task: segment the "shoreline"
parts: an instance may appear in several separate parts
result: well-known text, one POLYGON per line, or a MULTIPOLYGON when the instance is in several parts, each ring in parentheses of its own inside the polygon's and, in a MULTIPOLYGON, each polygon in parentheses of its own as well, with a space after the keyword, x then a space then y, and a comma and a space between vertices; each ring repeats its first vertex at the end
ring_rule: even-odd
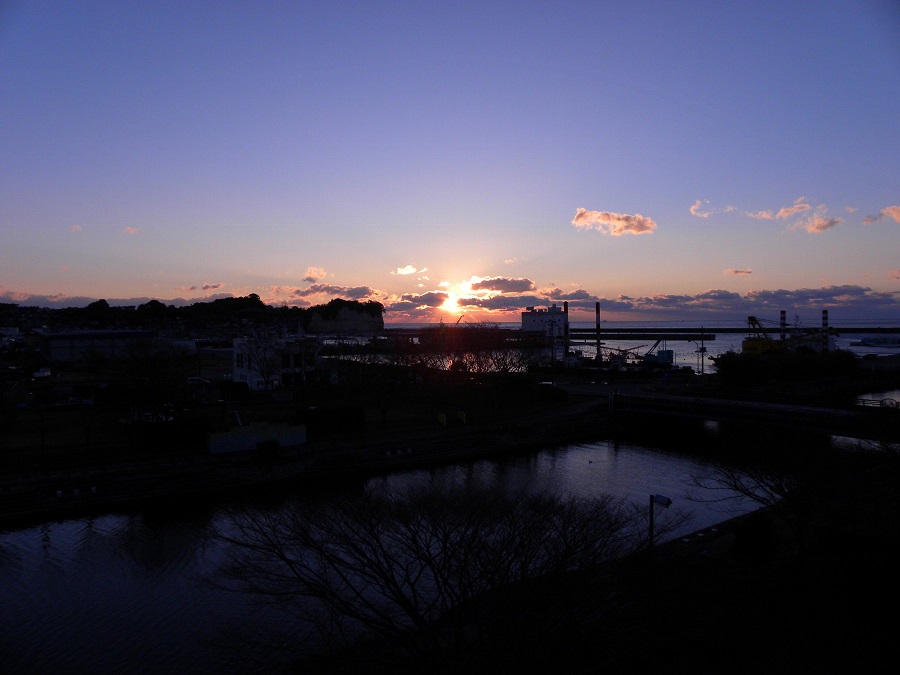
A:
POLYGON ((251 452, 150 460, 99 466, 85 466, 51 472, 30 472, 0 477, 0 528, 15 529, 43 522, 145 507, 163 507, 199 501, 228 498, 294 484, 349 480, 396 471, 534 450, 549 445, 586 439, 608 426, 608 418, 597 413, 607 405, 603 400, 579 400, 506 424, 460 426, 436 429, 374 431, 314 440, 290 450, 291 455, 280 459, 265 459, 251 452))

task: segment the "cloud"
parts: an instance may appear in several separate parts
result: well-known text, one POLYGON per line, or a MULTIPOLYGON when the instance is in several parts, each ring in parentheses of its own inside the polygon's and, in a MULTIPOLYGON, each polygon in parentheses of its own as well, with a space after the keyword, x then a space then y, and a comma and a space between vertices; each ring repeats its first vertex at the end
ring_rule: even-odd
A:
POLYGON ((191 286, 186 290, 193 291, 201 290, 204 291, 210 291, 217 290, 221 288, 226 284, 222 283, 215 283, 213 284, 207 283, 200 285, 195 285, 191 286))
POLYGON ((540 305, 546 303, 546 299, 534 295, 522 296, 511 296, 498 295, 490 297, 475 297, 459 298, 457 301, 458 306, 465 308, 470 308, 494 311, 499 312, 507 312, 520 311, 526 307, 540 305))
POLYGON ((852 285, 828 285, 817 289, 775 290, 749 291, 746 297, 747 301, 763 307, 784 309, 786 307, 817 308, 821 309, 849 307, 859 309, 870 307, 874 310, 879 307, 890 308, 893 313, 898 310, 898 301, 896 295, 888 292, 877 292, 867 287, 852 285))
POLYGON ((888 278, 889 278, 895 281, 900 281, 900 269, 892 269, 888 274, 888 278))
POLYGON ((759 220, 772 220, 774 216, 772 210, 765 210, 767 211, 744 212, 748 217, 759 220))
POLYGON ((558 288, 552 288, 545 292, 548 297, 554 300, 575 302, 576 301, 589 301, 593 302, 600 299, 583 289, 579 289, 571 291, 565 292, 558 288))
MULTIPOLYGON (((811 313, 817 320, 822 310, 827 309, 838 312, 846 321, 869 320, 874 316, 896 316, 900 308, 900 299, 896 293, 874 291, 867 287, 851 285, 836 286, 828 285, 817 289, 773 290, 760 290, 748 291, 745 295, 721 289, 712 289, 695 294, 659 295, 639 297, 620 296, 618 300, 627 313, 649 319, 674 318, 701 321, 705 318, 711 320, 742 320, 751 315, 776 317, 782 309, 794 314, 802 312, 811 313)), ((608 311, 625 313, 622 308, 612 308, 608 311)))
POLYGON ((421 294, 406 294, 402 295, 400 300, 391 305, 391 309, 402 310, 408 310, 424 308, 436 308, 441 306, 450 297, 447 293, 435 291, 431 291, 421 294))
POLYGON ((723 274, 728 275, 750 275, 753 273, 751 269, 735 269, 727 269, 723 271, 723 274))
POLYGON ((701 200, 697 200, 690 208, 690 213, 695 216, 702 218, 708 218, 714 211, 701 211, 703 203, 701 200))
POLYGON ((794 206, 780 209, 775 217, 778 219, 783 219, 788 218, 798 213, 808 211, 812 209, 812 206, 802 197, 795 201, 794 206))
POLYGON ((583 208, 578 208, 571 224, 580 229, 595 230, 614 236, 619 236, 627 233, 636 234, 650 234, 658 225, 652 220, 639 214, 631 215, 600 211, 588 211, 583 208))
POLYGON ((696 320, 720 318, 724 316, 738 316, 745 317, 753 311, 748 309, 744 298, 738 293, 721 289, 711 289, 694 295, 680 294, 660 294, 633 298, 621 296, 629 302, 631 312, 651 317, 690 317, 696 320))
POLYGON ((531 291, 535 289, 535 285, 531 280, 523 278, 489 277, 473 283, 470 288, 474 291, 484 290, 491 291, 498 291, 504 293, 521 293, 531 291))
POLYGON ((313 283, 319 281, 327 275, 326 271, 320 267, 308 267, 302 280, 309 283, 313 283))
POLYGON ((838 217, 834 218, 828 218, 818 215, 814 215, 796 225, 811 233, 821 233, 843 222, 843 219, 838 217))
POLYGON ((346 299, 357 300, 370 297, 376 295, 374 291, 370 287, 366 286, 346 287, 328 284, 314 284, 304 289, 300 288, 293 290, 291 294, 295 297, 303 298, 318 295, 329 295, 333 297, 338 297, 346 299))
POLYGON ((896 205, 892 205, 883 209, 875 216, 866 216, 863 221, 864 224, 870 224, 887 218, 891 218, 896 222, 900 223, 900 206, 896 205))
POLYGON ((141 231, 137 228, 129 226, 125 226, 122 231, 130 235, 137 235, 141 234, 141 231))
POLYGON ((407 275, 427 272, 428 268, 417 269, 417 267, 413 265, 406 265, 406 266, 398 268, 390 273, 393 275, 407 275))
POLYGON ((503 261, 505 265, 510 265, 525 261, 527 259, 515 257, 511 257, 513 258, 508 258, 503 261))
POLYGON ((738 208, 732 205, 727 205, 719 211, 712 209, 704 210, 704 206, 709 204, 709 200, 696 200, 689 210, 692 215, 701 218, 707 218, 718 212, 723 213, 730 213, 736 211, 738 208))
MULTIPOLYGON (((809 216, 804 220, 799 221, 790 226, 790 229, 803 229, 810 233, 819 234, 828 230, 843 222, 843 219, 839 217, 826 217, 827 210, 825 206, 821 205, 816 208, 814 213, 809 216)), ((805 203, 804 206, 809 206, 805 203)))
POLYGON ((68 229, 72 232, 81 232, 83 228, 79 225, 73 225, 68 229))

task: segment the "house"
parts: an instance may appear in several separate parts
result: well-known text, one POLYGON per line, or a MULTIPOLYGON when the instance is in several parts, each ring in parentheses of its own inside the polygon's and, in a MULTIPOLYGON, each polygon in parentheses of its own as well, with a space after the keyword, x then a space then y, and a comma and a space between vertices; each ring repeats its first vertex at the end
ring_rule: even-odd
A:
POLYGON ((319 346, 317 339, 304 336, 285 338, 260 336, 233 338, 233 382, 246 383, 251 390, 273 390, 292 383, 297 380, 304 381, 308 373, 315 369, 319 346))

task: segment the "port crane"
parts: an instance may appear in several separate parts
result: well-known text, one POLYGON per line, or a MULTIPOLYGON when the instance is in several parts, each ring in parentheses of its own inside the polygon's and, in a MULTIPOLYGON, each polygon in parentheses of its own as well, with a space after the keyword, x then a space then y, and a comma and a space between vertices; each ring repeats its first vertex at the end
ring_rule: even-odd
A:
POLYGON ((779 351, 793 351, 799 348, 817 351, 828 351, 836 347, 831 344, 833 332, 827 326, 827 309, 823 314, 823 325, 821 329, 807 329, 801 328, 798 320, 793 327, 789 329, 785 317, 785 311, 781 312, 781 319, 779 323, 780 335, 778 340, 774 339, 762 325, 763 321, 754 316, 749 316, 747 320, 749 329, 748 336, 742 341, 742 352, 755 353, 763 353, 779 351))
POLYGON ((772 340, 771 336, 766 331, 762 325, 762 321, 755 316, 748 316, 747 320, 749 337, 761 340, 772 340))

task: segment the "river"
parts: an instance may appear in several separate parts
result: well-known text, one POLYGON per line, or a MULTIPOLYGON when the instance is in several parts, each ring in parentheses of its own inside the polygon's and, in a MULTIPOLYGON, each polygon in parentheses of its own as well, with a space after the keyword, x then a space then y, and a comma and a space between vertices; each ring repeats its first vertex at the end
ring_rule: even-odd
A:
MULTIPOLYGON (((211 589, 200 581, 223 559, 223 544, 211 535, 225 521, 230 505, 218 504, 178 513, 142 511, 68 520, 0 533, 0 660, 6 673, 186 672, 197 673, 249 672, 253 667, 232 653, 230 632, 242 633, 276 619, 260 614, 248 598, 211 589)), ((681 536, 708 527, 752 508, 744 503, 727 510, 689 500, 689 479, 705 465, 689 457, 639 446, 600 441, 543 450, 531 455, 463 463, 427 470, 410 471, 369 479, 366 488, 400 490, 414 486, 476 484, 514 493, 555 491, 587 496, 607 493, 643 505, 651 494, 663 494, 673 499, 672 507, 656 517, 662 525, 667 514, 691 513, 691 522, 669 536, 681 536)), ((291 504, 291 494, 269 500, 267 508, 286 508, 291 504)))

